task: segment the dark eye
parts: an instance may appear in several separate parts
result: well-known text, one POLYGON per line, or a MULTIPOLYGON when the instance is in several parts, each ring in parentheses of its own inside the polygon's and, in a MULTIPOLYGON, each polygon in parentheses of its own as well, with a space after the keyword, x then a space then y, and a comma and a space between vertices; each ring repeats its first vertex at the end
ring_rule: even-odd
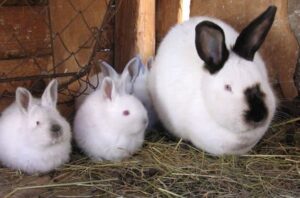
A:
POLYGON ((129 110, 124 110, 123 113, 124 117, 125 116, 131 115, 130 114, 129 110))
POLYGON ((232 87, 228 84, 227 83, 224 87, 226 91, 232 92, 232 87))
POLYGON ((41 123, 38 121, 36 121, 36 125, 39 125, 41 123))

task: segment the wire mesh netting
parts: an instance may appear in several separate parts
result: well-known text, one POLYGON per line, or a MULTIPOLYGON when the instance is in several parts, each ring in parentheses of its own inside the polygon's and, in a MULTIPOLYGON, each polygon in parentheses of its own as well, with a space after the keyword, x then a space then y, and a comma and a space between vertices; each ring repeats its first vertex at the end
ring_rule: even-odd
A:
POLYGON ((2 110, 12 101, 16 87, 21 86, 28 88, 35 95, 40 95, 50 79, 56 78, 60 81, 59 96, 61 106, 65 106, 72 105, 74 98, 81 94, 77 92, 79 86, 88 85, 88 75, 95 64, 95 60, 103 59, 111 63, 113 54, 113 34, 114 16, 118 7, 115 1, 111 0, 89 0, 85 1, 73 0, 60 1, 58 0, 23 0, 19 1, 9 0, 5 0, 0 3, 0 66, 1 70, 0 77, 0 98, 2 110))

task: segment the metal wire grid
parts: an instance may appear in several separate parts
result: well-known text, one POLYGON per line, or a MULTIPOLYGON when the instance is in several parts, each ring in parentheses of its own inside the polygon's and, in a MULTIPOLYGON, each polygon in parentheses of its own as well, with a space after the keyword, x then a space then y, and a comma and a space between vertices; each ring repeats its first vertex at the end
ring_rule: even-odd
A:
MULTIPOLYGON (((76 81, 80 84, 89 84, 89 78, 84 78, 90 71, 93 65, 93 62, 97 53, 102 52, 112 53, 113 43, 112 38, 105 38, 103 36, 108 29, 112 27, 114 17, 118 7, 114 0, 106 0, 107 8, 103 22, 96 27, 90 27, 87 20, 84 15, 85 11, 97 0, 90 0, 89 4, 84 9, 80 10, 77 9, 72 0, 66 0, 76 13, 63 28, 58 32, 53 32, 49 15, 50 11, 49 5, 49 1, 45 0, 25 0, 17 1, 5 0, 0 3, 0 9, 5 9, 5 6, 13 6, 18 5, 26 6, 26 9, 29 9, 35 17, 33 20, 42 20, 49 31, 49 37, 47 36, 45 41, 49 47, 48 49, 38 49, 34 51, 28 49, 25 43, 21 41, 15 31, 17 31, 13 26, 9 29, 0 22, 0 31, 5 34, 9 34, 10 36, 9 40, 13 41, 18 44, 19 51, 17 55, 7 53, 0 61, 7 60, 21 60, 11 67, 6 72, 2 72, 0 67, 0 86, 4 84, 9 84, 11 88, 1 91, 0 99, 4 97, 14 97, 15 82, 23 82, 30 81, 32 82, 28 88, 39 95, 45 86, 44 80, 55 78, 66 78, 60 86, 59 91, 62 94, 69 95, 73 99, 81 94, 68 89, 69 85, 76 81), (63 38, 61 35, 67 30, 74 20, 79 17, 81 18, 91 35, 76 51, 70 51, 65 43, 63 38), (61 61, 56 63, 52 57, 51 67, 46 67, 38 60, 42 57, 53 56, 53 41, 58 39, 68 53, 67 57, 61 61), (35 69, 39 71, 38 74, 32 75, 18 76, 14 75, 17 69, 21 69, 26 70, 26 65, 24 65, 29 58, 33 63, 35 69), (71 58, 75 60, 78 70, 71 72, 57 72, 62 65, 71 58), (88 63, 84 65, 81 65, 76 56, 81 50, 88 48, 92 48, 88 63), (42 6, 42 9, 36 10, 34 6, 42 6)), ((5 51, 6 46, 0 46, 0 52, 6 53, 5 51)), ((60 101, 65 103, 71 101, 60 101)))

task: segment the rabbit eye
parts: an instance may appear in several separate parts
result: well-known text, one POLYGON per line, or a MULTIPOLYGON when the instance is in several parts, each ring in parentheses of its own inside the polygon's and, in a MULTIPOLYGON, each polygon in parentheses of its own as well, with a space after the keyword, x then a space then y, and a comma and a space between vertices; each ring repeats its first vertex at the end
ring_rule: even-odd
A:
POLYGON ((41 123, 38 121, 36 121, 36 125, 39 125, 41 123))
POLYGON ((232 89, 230 85, 228 84, 227 83, 224 87, 225 90, 231 92, 232 92, 232 89))
POLYGON ((228 84, 227 83, 224 87, 226 91, 232 92, 232 87, 228 84))
POLYGON ((123 113, 124 117, 125 116, 131 115, 130 114, 129 110, 124 110, 123 113))

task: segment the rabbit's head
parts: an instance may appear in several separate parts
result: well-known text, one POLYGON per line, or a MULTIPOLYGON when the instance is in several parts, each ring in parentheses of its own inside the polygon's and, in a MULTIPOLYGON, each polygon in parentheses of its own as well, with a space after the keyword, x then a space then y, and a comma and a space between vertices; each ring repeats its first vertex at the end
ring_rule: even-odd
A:
POLYGON ((276 104, 274 95, 270 86, 266 72, 265 66, 259 55, 254 55, 263 42, 274 20, 276 11, 276 7, 271 6, 267 10, 254 20, 240 33, 231 49, 227 49, 225 42, 226 39, 223 30, 215 23, 208 21, 204 21, 198 24, 195 29, 196 33, 195 42, 197 53, 204 62, 204 72, 201 85, 202 87, 204 101, 210 115, 219 124, 233 132, 242 132, 252 130, 259 127, 264 127, 268 125, 274 114, 276 104))
POLYGON ((35 147, 50 147, 53 145, 58 144, 62 142, 69 141, 71 135, 70 132, 70 127, 66 120, 60 115, 56 108, 57 98, 57 90, 58 84, 56 80, 52 80, 47 87, 42 95, 41 99, 37 99, 33 98, 31 94, 27 89, 23 88, 18 88, 16 91, 16 103, 22 115, 23 122, 21 122, 25 125, 21 127, 25 130, 19 132, 24 133, 23 136, 30 146, 35 147))
POLYGON ((115 88, 115 82, 109 77, 105 77, 102 83, 101 90, 100 90, 105 104, 104 109, 106 117, 105 120, 107 121, 106 124, 115 131, 121 132, 124 134, 133 134, 143 132, 147 126, 148 122, 148 118, 147 113, 143 105, 138 99, 131 95, 123 92, 115 88))

